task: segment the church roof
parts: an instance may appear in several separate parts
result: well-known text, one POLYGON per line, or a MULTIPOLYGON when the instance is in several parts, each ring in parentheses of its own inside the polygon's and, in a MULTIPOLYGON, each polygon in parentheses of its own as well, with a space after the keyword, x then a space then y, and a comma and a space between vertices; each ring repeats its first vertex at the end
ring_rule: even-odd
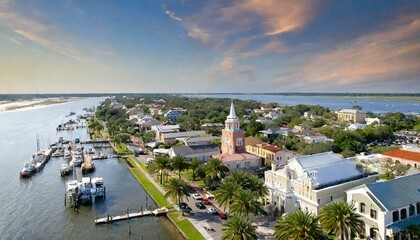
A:
POLYGON ((230 113, 227 117, 226 123, 239 123, 239 120, 237 116, 236 117, 236 113, 235 110, 234 105, 232 100, 230 109, 230 113))

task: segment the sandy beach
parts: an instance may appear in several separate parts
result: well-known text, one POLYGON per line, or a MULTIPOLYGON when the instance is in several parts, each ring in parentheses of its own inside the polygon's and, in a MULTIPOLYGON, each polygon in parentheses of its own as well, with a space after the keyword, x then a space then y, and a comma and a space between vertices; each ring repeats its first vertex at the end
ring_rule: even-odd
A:
POLYGON ((10 102, 0 102, 0 112, 10 111, 25 110, 34 109, 43 107, 56 104, 66 103, 72 101, 76 100, 74 99, 43 99, 39 100, 22 101, 10 102))

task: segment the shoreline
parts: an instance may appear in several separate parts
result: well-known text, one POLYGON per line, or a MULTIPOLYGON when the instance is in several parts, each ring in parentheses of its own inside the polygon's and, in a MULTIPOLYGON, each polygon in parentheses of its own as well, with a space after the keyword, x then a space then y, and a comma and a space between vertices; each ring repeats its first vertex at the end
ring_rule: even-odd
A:
POLYGON ((33 109, 37 109, 48 106, 66 103, 77 100, 78 99, 75 98, 71 99, 48 99, 36 100, 24 101, 8 102, 4 102, 0 103, 0 112, 5 112, 20 111, 33 109))

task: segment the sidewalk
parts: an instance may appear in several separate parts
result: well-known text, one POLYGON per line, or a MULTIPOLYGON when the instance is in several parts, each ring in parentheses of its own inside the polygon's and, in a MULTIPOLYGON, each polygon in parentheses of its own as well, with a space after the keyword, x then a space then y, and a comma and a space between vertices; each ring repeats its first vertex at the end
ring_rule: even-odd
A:
MULTIPOLYGON (((140 166, 138 162, 139 161, 136 157, 136 161, 134 162, 136 166, 146 177, 162 194, 166 194, 166 191, 157 183, 156 182, 150 174, 144 171, 142 167, 140 166)), ((202 235, 205 239, 210 240, 214 240, 200 224, 199 222, 191 219, 187 217, 187 218, 193 225, 202 235)), ((180 210, 178 205, 174 203, 171 199, 168 199, 168 202, 174 206, 174 208, 178 211, 180 210)))

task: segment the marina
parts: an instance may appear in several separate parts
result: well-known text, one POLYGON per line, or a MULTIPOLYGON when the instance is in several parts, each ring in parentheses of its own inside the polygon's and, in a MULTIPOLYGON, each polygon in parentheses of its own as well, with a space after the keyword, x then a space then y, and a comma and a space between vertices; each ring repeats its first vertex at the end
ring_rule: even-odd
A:
MULTIPOLYGON (((182 237, 166 217, 152 218, 137 218, 129 220, 132 230, 129 236, 127 232, 127 225, 120 222, 98 226, 93 223, 94 216, 119 215, 123 209, 139 209, 142 205, 154 210, 157 206, 131 174, 125 161, 113 157, 114 153, 107 143, 95 149, 97 156, 102 152, 108 159, 95 162, 95 172, 83 174, 81 167, 76 167, 74 171, 79 182, 84 175, 93 179, 97 177, 102 177, 106 191, 106 199, 96 198, 93 205, 80 205, 78 211, 74 211, 70 206, 65 207, 63 202, 67 187, 66 182, 73 179, 72 174, 61 177, 59 171, 64 163, 69 163, 70 158, 59 157, 52 157, 42 170, 41 174, 34 174, 29 178, 20 178, 17 174, 24 166, 25 160, 30 161, 32 154, 37 149, 35 137, 38 133, 40 137, 39 146, 46 149, 50 144, 49 139, 57 141, 61 136, 64 141, 79 138, 86 150, 93 147, 93 143, 82 143, 90 139, 86 128, 81 128, 70 131, 57 132, 55 127, 62 122, 63 112, 73 111, 80 114, 78 110, 98 104, 99 98, 91 98, 32 110, 0 113, 0 132, 3 136, 0 141, 3 146, 0 150, 2 157, 0 161, 0 183, 3 187, 0 197, 0 230, 2 239, 84 239, 88 238, 103 239, 157 239, 157 234, 162 239, 182 239, 182 237)), ((61 143, 64 150, 71 156, 67 148, 69 143, 61 143)))

